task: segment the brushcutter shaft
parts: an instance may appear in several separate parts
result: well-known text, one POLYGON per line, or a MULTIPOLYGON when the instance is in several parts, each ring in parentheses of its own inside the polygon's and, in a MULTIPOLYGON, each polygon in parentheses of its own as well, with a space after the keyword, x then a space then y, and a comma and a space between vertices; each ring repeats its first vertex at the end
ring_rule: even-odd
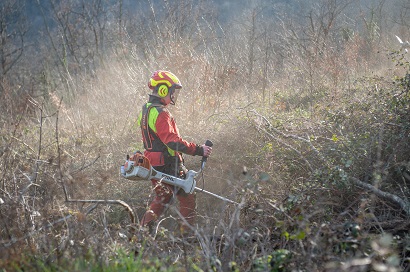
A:
POLYGON ((226 198, 213 193, 197 187, 195 187, 195 191, 196 190, 203 193, 210 195, 219 199, 236 205, 240 205, 240 203, 238 203, 229 199, 226 198))

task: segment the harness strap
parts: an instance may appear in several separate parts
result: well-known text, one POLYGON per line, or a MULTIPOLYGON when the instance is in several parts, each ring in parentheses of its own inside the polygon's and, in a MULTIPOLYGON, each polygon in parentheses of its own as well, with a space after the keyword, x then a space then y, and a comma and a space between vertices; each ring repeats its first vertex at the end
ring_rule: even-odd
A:
POLYGON ((149 111, 150 111, 153 106, 152 105, 148 107, 147 110, 144 109, 141 122, 141 126, 143 137, 143 141, 145 149, 150 150, 152 150, 152 143, 149 131, 148 116, 149 111))
POLYGON ((153 145, 152 141, 151 136, 155 139, 159 141, 159 139, 155 133, 153 134, 150 133, 149 120, 149 114, 151 109, 155 107, 162 106, 161 104, 152 104, 147 107, 145 105, 144 108, 142 115, 141 124, 142 134, 143 138, 144 148, 149 151, 163 151, 161 150, 151 150, 153 149, 153 145))

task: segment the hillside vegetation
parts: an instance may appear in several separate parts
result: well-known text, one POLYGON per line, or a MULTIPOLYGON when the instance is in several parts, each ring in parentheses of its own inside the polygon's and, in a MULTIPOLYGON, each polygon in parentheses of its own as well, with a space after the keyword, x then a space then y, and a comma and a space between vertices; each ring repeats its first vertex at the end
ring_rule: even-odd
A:
MULTIPOLYGON (((281 1, 247 1, 242 10, 232 2, 182 0, 168 1, 141 1, 139 5, 126 1, 84 0, 66 1, 44 0, 39 1, 5 0, 0 3, 0 271, 410 271, 410 95, 409 54, 394 35, 405 41, 409 35, 409 1, 355 1, 351 0, 281 1), (147 81, 152 72, 158 69, 169 70, 180 78, 183 86, 176 105, 170 108, 184 138, 199 144, 210 138, 215 146, 197 186, 240 203, 236 205, 197 192, 198 218, 190 236, 181 236, 178 229, 179 214, 176 201, 170 205, 151 234, 137 225, 153 196, 150 183, 120 178, 119 169, 127 155, 143 148, 136 120, 140 108, 148 97, 147 81), (33 8, 38 16, 28 13, 33 8)), ((200 157, 185 156, 186 167, 198 171, 200 157)))

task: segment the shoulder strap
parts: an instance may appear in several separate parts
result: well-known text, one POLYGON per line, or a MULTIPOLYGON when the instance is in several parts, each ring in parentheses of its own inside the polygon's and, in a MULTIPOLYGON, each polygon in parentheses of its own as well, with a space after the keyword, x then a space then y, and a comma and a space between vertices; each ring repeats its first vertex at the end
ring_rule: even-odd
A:
MULTIPOLYGON (((163 107, 163 105, 159 104, 154 104, 154 103, 149 105, 145 104, 143 107, 141 123, 141 127, 143 139, 144 147, 147 150, 152 150, 153 146, 151 138, 151 136, 148 119, 150 110, 154 107, 163 107)), ((156 137, 155 133, 153 136, 156 137)))

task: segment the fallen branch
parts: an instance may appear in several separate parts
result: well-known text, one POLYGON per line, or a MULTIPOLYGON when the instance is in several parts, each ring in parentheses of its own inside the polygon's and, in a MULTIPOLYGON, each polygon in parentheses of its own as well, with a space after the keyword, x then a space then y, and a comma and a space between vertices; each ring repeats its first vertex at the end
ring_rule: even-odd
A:
POLYGON ((410 218, 410 202, 407 201, 399 197, 398 196, 381 190, 368 183, 362 181, 356 178, 350 176, 350 180, 356 185, 360 187, 368 190, 375 194, 377 196, 391 202, 396 204, 405 212, 406 216, 410 218))
POLYGON ((121 200, 89 200, 73 199, 69 199, 65 201, 67 202, 86 203, 108 204, 117 204, 123 206, 128 212, 130 216, 132 224, 135 224, 136 222, 136 217, 131 207, 125 202, 121 200))

